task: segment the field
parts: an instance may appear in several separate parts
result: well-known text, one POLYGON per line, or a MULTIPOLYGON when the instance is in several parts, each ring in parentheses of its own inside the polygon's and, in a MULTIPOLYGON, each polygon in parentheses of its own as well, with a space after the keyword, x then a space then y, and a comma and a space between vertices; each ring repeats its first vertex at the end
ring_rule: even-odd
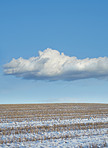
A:
POLYGON ((83 148, 108 147, 108 104, 82 104, 72 103, 74 104, 68 103, 60 104, 21 104, 0 105, 0 147, 7 148, 27 148, 50 148, 83 148))

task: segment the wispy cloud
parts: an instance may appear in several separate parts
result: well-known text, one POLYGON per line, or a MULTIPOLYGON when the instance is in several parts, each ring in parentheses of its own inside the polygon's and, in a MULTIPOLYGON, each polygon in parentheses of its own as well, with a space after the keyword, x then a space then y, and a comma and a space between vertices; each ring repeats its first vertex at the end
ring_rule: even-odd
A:
POLYGON ((28 59, 24 59, 20 57, 19 59, 15 59, 13 58, 11 62, 4 65, 4 73, 8 75, 14 75, 17 77, 21 77, 26 79, 45 80, 65 80, 69 81, 81 79, 92 78, 107 78, 108 76, 108 57, 90 58, 92 59, 87 58, 83 59, 77 59, 77 57, 70 57, 63 54, 65 53, 61 53, 60 55, 59 51, 50 49, 51 48, 47 48, 47 49, 42 52, 43 51, 39 51, 39 55, 36 57, 32 57, 28 59))

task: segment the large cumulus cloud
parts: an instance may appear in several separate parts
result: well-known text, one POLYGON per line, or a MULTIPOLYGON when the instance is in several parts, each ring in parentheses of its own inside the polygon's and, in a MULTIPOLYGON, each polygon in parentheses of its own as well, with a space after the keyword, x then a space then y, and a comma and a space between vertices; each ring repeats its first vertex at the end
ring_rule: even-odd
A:
POLYGON ((47 49, 42 52, 43 51, 39 51, 39 55, 36 57, 32 57, 28 59, 24 59, 20 57, 19 59, 15 59, 13 58, 11 62, 4 65, 4 70, 5 74, 10 75, 14 75, 18 77, 26 78, 26 79, 45 80, 68 80, 70 81, 79 79, 92 78, 107 78, 108 76, 108 57, 103 57, 88 59, 90 58, 82 59, 77 59, 77 57, 70 57, 63 54, 65 53, 61 53, 60 55, 59 51, 50 49, 51 48, 47 48, 47 49))

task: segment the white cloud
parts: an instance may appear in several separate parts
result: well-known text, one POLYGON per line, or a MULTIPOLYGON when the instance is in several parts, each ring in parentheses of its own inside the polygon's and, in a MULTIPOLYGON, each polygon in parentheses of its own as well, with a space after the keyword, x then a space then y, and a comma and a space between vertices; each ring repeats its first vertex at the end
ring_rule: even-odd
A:
POLYGON ((63 54, 65 53, 61 53, 60 55, 59 51, 50 49, 51 48, 47 48, 47 49, 42 52, 43 51, 39 51, 39 56, 37 57, 32 57, 28 59, 18 58, 20 59, 15 59, 13 58, 11 62, 4 65, 4 70, 5 74, 10 75, 14 75, 18 77, 27 78, 25 79, 46 80, 68 80, 70 81, 79 79, 92 78, 107 78, 108 76, 108 57, 103 57, 88 59, 90 58, 82 59, 77 59, 77 57, 70 57, 63 54))

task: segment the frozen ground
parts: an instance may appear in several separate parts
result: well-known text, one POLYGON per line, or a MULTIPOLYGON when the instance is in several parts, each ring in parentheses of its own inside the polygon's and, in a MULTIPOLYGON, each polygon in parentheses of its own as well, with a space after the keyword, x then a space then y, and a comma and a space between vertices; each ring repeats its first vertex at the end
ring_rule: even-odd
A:
POLYGON ((76 148, 81 147, 85 148, 98 147, 108 147, 108 105, 106 104, 54 104, 38 105, 32 104, 34 105, 1 105, 0 108, 0 116, 1 114, 0 123, 0 147, 7 148, 42 148, 76 148))

